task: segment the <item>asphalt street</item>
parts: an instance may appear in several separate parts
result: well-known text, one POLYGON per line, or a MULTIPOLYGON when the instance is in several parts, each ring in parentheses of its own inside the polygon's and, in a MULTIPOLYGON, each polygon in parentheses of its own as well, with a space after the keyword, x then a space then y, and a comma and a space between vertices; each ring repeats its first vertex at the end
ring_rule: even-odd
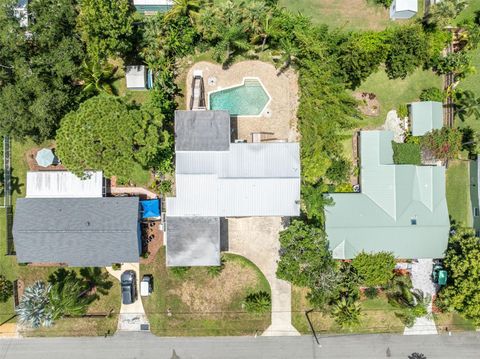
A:
POLYGON ((44 359, 75 359, 79 358, 126 359, 173 359, 280 358, 290 359, 331 358, 406 358, 414 352, 423 353, 427 359, 454 358, 465 359, 480 358, 480 335, 476 333, 455 334, 451 336, 444 335, 424 336, 378 335, 357 335, 326 337, 320 337, 322 347, 318 347, 313 338, 309 336, 295 337, 246 337, 178 338, 159 338, 147 333, 122 333, 108 338, 101 337, 8 339, 0 339, 0 359, 22 359, 27 358, 44 359))

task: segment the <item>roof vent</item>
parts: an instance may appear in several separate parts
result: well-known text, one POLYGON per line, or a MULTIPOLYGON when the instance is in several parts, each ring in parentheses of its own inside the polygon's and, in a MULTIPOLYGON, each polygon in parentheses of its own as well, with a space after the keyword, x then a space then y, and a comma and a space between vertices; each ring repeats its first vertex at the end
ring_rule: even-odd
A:
POLYGON ((417 225, 417 218, 416 217, 412 217, 411 220, 411 225, 417 225))

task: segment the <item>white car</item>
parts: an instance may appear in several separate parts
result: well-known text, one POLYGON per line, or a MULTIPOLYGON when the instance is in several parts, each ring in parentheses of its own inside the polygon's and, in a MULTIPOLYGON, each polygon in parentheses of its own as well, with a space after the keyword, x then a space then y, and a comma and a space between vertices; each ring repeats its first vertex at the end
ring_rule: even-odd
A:
POLYGON ((153 279, 152 275, 144 275, 141 281, 140 286, 140 295, 143 296, 148 296, 152 293, 153 289, 153 279))

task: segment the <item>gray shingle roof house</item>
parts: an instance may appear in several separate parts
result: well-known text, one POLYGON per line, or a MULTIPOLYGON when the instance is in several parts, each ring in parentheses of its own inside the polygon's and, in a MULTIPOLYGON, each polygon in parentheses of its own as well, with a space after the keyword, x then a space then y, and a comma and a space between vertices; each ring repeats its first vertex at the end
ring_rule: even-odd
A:
POLYGON ((441 129, 443 126, 443 105, 441 102, 429 101, 425 101, 421 102, 414 102, 409 105, 409 109, 411 125, 412 129, 411 130, 413 136, 422 136, 431 131, 435 129, 441 129))
POLYGON ((114 263, 139 262, 141 240, 138 221, 139 211, 139 199, 135 197, 109 197, 105 198, 23 198, 17 200, 13 228, 13 236, 18 263, 60 263, 72 266, 108 266, 114 263))
POLYGON ((354 257, 361 251, 371 252, 390 251, 398 258, 442 258, 447 245, 450 226, 445 193, 445 167, 439 166, 394 165, 393 160, 393 152, 392 147, 393 133, 389 131, 362 131, 360 137, 361 169, 360 187, 362 193, 337 193, 331 194, 335 204, 326 208, 326 230, 330 246, 334 257, 340 259, 349 259, 354 257))
MULTIPOLYGON (((298 216, 300 211, 300 159, 298 143, 230 143, 231 136, 229 112, 224 111, 175 111, 176 149, 176 197, 166 198, 167 220, 167 264, 176 263, 171 258, 179 256, 178 249, 185 250, 186 246, 174 246, 175 241, 187 243, 192 239, 183 231, 177 230, 176 226, 180 223, 171 218, 181 217, 191 221, 194 229, 193 219, 201 217, 298 216)), ((211 265, 199 260, 192 264, 183 265, 211 265)), ((219 253, 212 251, 213 255, 219 260, 219 253)), ((214 225, 219 227, 219 222, 214 225)))

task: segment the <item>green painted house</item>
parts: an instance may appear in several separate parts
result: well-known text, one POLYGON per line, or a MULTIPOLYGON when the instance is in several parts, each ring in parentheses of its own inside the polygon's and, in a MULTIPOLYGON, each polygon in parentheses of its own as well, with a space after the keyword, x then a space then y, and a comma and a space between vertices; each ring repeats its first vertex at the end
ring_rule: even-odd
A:
POLYGON ((429 101, 424 101, 422 102, 414 102, 409 105, 409 116, 411 127, 411 131, 413 136, 422 136, 428 132, 434 129, 441 129, 443 126, 443 105, 441 102, 429 101))
POLYGON ((408 259, 421 258, 442 258, 447 245, 450 226, 445 191, 445 167, 439 166, 394 165, 393 160, 393 152, 392 147, 393 133, 389 131, 361 131, 360 138, 361 172, 359 193, 331 193, 335 205, 326 207, 326 230, 333 256, 338 259, 351 259, 362 251, 368 252, 391 251, 398 258, 408 259))

